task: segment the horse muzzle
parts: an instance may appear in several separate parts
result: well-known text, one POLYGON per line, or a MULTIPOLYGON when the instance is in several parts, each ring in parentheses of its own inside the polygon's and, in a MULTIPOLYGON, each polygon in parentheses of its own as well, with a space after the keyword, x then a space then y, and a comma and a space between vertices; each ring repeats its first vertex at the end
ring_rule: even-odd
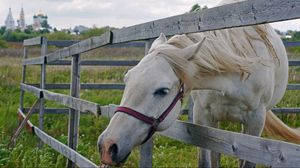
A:
POLYGON ((98 147, 100 155, 100 159, 103 164, 111 166, 122 166, 129 156, 131 152, 130 149, 126 149, 128 148, 128 146, 123 149, 121 147, 114 139, 110 138, 104 138, 104 135, 101 135, 98 140, 98 147))

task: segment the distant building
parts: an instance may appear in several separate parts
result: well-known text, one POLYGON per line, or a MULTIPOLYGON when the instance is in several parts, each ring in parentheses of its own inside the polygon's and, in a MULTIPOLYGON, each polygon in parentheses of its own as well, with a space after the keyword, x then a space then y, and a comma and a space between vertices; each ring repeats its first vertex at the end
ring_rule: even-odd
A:
POLYGON ((39 13, 33 16, 33 22, 32 26, 34 30, 38 30, 43 28, 48 27, 48 16, 44 14, 40 11, 39 13))
POLYGON ((21 31, 24 31, 26 28, 25 20, 25 16, 24 12, 23 7, 21 8, 20 17, 18 21, 17 19, 18 27, 21 31))
POLYGON ((15 22, 13 18, 11 8, 9 8, 9 12, 5 21, 5 26, 7 30, 15 30, 16 29, 15 24, 15 22))
POLYGON ((74 33, 78 35, 78 34, 82 34, 81 33, 86 31, 90 29, 89 28, 81 25, 77 26, 75 26, 75 28, 73 30, 74 33))

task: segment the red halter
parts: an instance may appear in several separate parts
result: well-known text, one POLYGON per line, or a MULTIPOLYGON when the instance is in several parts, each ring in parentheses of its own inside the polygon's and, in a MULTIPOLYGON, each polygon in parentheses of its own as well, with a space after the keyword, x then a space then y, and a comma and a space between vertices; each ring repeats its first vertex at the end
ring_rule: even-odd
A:
POLYGON ((129 115, 150 125, 150 130, 147 136, 142 142, 142 144, 149 140, 156 131, 158 126, 167 116, 172 110, 179 100, 183 100, 182 99, 184 95, 184 87, 182 83, 181 82, 180 87, 178 93, 172 102, 166 110, 157 118, 149 117, 145 115, 130 108, 121 106, 116 109, 115 113, 119 112, 128 114, 129 115))

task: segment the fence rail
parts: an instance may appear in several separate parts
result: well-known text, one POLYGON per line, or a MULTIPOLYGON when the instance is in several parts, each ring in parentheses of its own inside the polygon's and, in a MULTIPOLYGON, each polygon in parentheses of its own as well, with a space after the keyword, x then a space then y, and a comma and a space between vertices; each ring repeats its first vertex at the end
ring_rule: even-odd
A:
MULTIPOLYGON (((43 103, 40 104, 40 124, 38 128, 27 121, 27 125, 42 141, 61 153, 69 159, 68 167, 75 167, 75 164, 80 167, 96 167, 96 165, 76 152, 79 111, 84 112, 91 112, 96 115, 100 115, 108 117, 112 117, 117 106, 113 105, 101 106, 95 103, 80 99, 78 93, 78 89, 124 89, 124 84, 80 84, 80 66, 135 66, 139 61, 124 61, 80 60, 80 54, 100 47, 127 42, 141 40, 147 40, 145 46, 146 52, 150 46, 150 40, 158 36, 162 32, 169 36, 177 34, 208 31, 220 29, 261 24, 293 19, 300 18, 300 1, 296 0, 249 0, 242 2, 213 8, 198 12, 175 16, 125 28, 110 31, 100 36, 87 39, 79 42, 75 41, 68 42, 48 41, 46 37, 41 37, 25 40, 23 44, 24 50, 20 103, 19 118, 25 117, 22 110, 26 112, 27 108, 23 108, 24 92, 30 92, 39 98, 54 101, 69 108, 67 109, 49 109, 45 108, 43 103), (69 114, 69 135, 68 147, 45 133, 42 129, 44 113, 69 114), (72 65, 71 84, 45 84, 45 78, 46 74, 45 65, 72 65), (42 74, 40 84, 25 84, 26 68, 29 65, 40 65, 42 74), (42 45, 41 57, 28 58, 28 46, 42 45), (72 94, 69 96, 48 91, 47 89, 70 89, 72 94), (47 53, 47 45, 54 45, 58 47, 66 47, 51 53, 47 53), (64 59, 72 56, 72 62, 64 59)), ((177 121, 169 129, 159 134, 161 134, 186 143, 205 148, 218 152, 238 157, 252 162, 265 164, 269 166, 287 167, 291 167, 295 165, 300 165, 300 146, 279 141, 270 140, 237 133, 230 132, 179 121, 177 121)), ((152 151, 153 143, 151 139, 142 147, 140 167, 151 167, 152 151)), ((296 113, 300 112, 299 108, 275 108, 273 112, 296 113)), ((290 84, 287 89, 294 90, 299 90, 299 84, 290 84)), ((300 61, 290 61, 289 66, 300 66, 300 61)), ((286 43, 287 47, 294 46, 297 43, 286 43)), ((182 113, 189 112, 190 117, 190 111, 185 109, 182 113)))
POLYGON ((70 96, 69 96, 62 94, 51 92, 47 90, 43 90, 33 86, 30 86, 25 84, 21 84, 21 88, 23 91, 27 91, 32 93, 39 98, 44 98, 47 100, 55 101, 56 102, 67 107, 69 107, 73 109, 78 110, 82 112, 91 112, 97 115, 101 112, 99 112, 100 109, 98 104, 85 100, 70 96))
MULTIPOLYGON (((138 64, 140 62, 137 60, 82 60, 81 63, 82 66, 134 66, 138 64)), ((71 65, 71 61, 67 60, 61 60, 59 61, 51 62, 46 65, 71 65)))
POLYGON ((30 46, 41 45, 42 43, 42 38, 44 37, 38 37, 34 38, 25 40, 24 39, 23 46, 30 46))
POLYGON ((300 42, 299 41, 295 42, 290 42, 284 41, 284 45, 287 47, 293 47, 300 46, 300 42))
POLYGON ((247 1, 231 4, 209 9, 199 12, 192 13, 175 16, 146 23, 117 30, 112 31, 113 36, 112 41, 113 44, 123 42, 151 39, 159 36, 161 32, 162 32, 169 36, 177 34, 210 31, 212 30, 229 28, 245 26, 268 23, 299 18, 300 2, 297 0, 274 0, 270 1, 260 0, 249 0, 247 1))
POLYGON ((217 129, 193 124, 180 121, 176 121, 170 128, 163 132, 161 134, 170 138, 178 140, 185 143, 197 146, 217 152, 237 157, 255 163, 259 163, 264 164, 268 166, 281 167, 293 167, 296 165, 300 165, 300 146, 280 141, 273 140, 237 133, 217 129))
MULTIPOLYGON (((75 163, 80 167, 82 167, 97 168, 98 166, 74 150, 70 148, 66 145, 60 142, 35 126, 29 121, 27 121, 27 128, 28 128, 33 131, 30 131, 42 140, 42 141, 50 146, 58 152, 62 154, 66 157, 71 160, 75 163)), ((25 119, 25 116, 21 109, 18 109, 18 114, 20 118, 25 119)))

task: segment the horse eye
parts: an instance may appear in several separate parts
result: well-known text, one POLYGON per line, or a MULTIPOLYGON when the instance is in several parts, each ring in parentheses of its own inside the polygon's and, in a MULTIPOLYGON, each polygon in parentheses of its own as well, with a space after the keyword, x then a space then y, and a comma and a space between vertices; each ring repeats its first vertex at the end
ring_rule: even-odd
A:
POLYGON ((157 89, 154 93, 154 95, 163 96, 167 95, 169 93, 170 89, 166 88, 159 88, 161 89, 157 89))

